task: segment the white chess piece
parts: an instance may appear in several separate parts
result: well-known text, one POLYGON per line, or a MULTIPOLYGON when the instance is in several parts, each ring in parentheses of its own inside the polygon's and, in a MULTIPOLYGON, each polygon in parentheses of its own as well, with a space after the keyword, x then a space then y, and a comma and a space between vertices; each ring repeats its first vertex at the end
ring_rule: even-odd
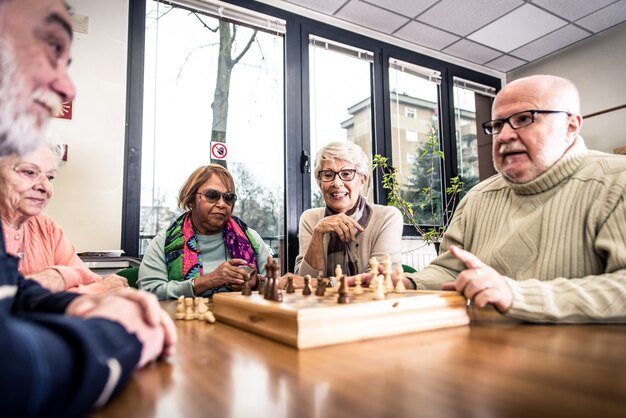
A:
POLYGON ((395 291, 396 293, 401 294, 406 293, 406 288, 404 284, 403 277, 403 269, 401 265, 398 265, 396 269, 396 280, 395 291))
POLYGON ((176 309, 175 317, 177 320, 181 320, 185 318, 185 311, 184 296, 179 296, 178 301, 176 309))
POLYGON ((193 298, 185 298, 184 302, 185 304, 185 315, 184 319, 187 320, 193 320, 194 318, 193 303, 194 302, 193 298))
POLYGON ((376 258, 375 257, 371 257, 369 261, 370 271, 372 275, 372 280, 370 280, 370 289, 373 290, 375 289, 376 279, 379 272, 378 273, 378 268, 379 264, 376 258))
POLYGON ((364 291, 362 285, 362 279, 360 274, 355 277, 355 287, 353 291, 354 294, 359 295, 364 293, 364 291))
MULTIPOLYGON (((385 298, 385 293, 384 276, 381 274, 376 277, 376 283, 375 292, 373 298, 375 300, 384 300, 385 298)), ((370 284, 370 288, 372 286, 371 282, 370 284)))
POLYGON ((386 293, 391 293, 394 291, 394 287, 393 282, 391 278, 391 262, 389 254, 387 253, 384 258, 382 265, 383 266, 383 270, 385 290, 386 293))
POLYGON ((340 287, 341 287, 341 277, 343 277, 343 272, 340 264, 337 264, 335 270, 334 286, 333 291, 334 289, 337 293, 338 292, 340 287))

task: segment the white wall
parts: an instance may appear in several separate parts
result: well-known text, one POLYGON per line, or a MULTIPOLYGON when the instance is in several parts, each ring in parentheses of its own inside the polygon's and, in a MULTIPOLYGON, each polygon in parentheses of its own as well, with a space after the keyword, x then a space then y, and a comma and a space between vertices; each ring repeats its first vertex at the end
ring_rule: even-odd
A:
MULTIPOLYGON (((507 81, 534 74, 550 74, 562 76, 573 81, 580 91, 582 114, 586 115, 626 104, 626 23, 622 23, 588 40, 583 41, 538 62, 507 74, 507 81)), ((626 146, 626 137, 623 124, 626 119, 626 108, 586 119, 583 123, 582 134, 589 148, 610 152, 617 147, 626 146)))
POLYGON ((89 17, 89 32, 85 34, 75 32, 70 73, 77 89, 77 96, 74 102, 73 121, 54 119, 48 130, 55 140, 69 145, 68 160, 60 169, 55 182, 55 195, 45 211, 63 227, 70 239, 80 251, 99 249, 120 249, 121 235, 126 88, 128 21, 128 0, 69 0, 74 12, 89 17))

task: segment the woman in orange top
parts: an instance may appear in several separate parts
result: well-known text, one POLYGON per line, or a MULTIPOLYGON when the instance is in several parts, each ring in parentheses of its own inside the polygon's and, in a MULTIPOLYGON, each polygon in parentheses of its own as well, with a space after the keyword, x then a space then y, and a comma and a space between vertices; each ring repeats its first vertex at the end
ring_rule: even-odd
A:
POLYGON ((126 279, 116 275, 102 277, 90 271, 77 255, 75 246, 70 242, 59 225, 53 220, 42 212, 54 194, 52 182, 57 172, 58 158, 50 145, 46 144, 21 158, 15 157, 8 157, 0 161, 0 186, 4 191, 0 205, 0 209, 7 252, 20 258, 19 270, 25 277, 36 280, 43 286, 53 291, 71 290, 81 293, 95 293, 128 286, 126 279))

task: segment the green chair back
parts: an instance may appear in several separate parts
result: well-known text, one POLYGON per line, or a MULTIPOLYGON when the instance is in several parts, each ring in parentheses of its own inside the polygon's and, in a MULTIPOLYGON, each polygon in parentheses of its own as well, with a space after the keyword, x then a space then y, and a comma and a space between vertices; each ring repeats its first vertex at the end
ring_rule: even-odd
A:
POLYGON ((135 288, 137 288, 137 283, 139 267, 128 267, 117 272, 116 274, 118 275, 126 278, 130 287, 135 288))
POLYGON ((414 273, 418 271, 412 267, 408 265, 402 264, 403 270, 403 272, 408 273, 414 273))

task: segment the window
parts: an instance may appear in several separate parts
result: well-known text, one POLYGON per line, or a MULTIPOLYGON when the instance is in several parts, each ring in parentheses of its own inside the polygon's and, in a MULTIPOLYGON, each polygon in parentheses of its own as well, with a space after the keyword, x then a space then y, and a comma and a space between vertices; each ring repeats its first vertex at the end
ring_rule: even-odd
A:
POLYGON ((415 130, 411 129, 407 129, 406 131, 405 129, 405 137, 406 141, 411 142, 417 142, 418 140, 418 132, 415 130))
POLYGON ((480 181, 496 173, 492 165, 491 138, 482 132, 480 125, 483 121, 491 119, 490 114, 491 101, 495 94, 495 89, 491 87, 482 85, 455 77, 453 90, 454 104, 454 115, 456 130, 457 169, 460 177, 464 184, 463 189, 464 193, 480 181), (481 140, 479 154, 479 137, 481 140))
MULTIPOLYGON (((216 17, 208 10, 185 9, 155 1, 148 1, 146 11, 143 132, 142 153, 140 238, 143 244, 168 226, 181 211, 177 206, 178 191, 195 168, 214 162, 225 164, 235 179, 238 197, 234 213, 259 233, 267 244, 272 246, 276 255, 280 254, 284 220, 284 93, 283 88, 284 70, 284 37, 277 31, 268 31, 216 17), (227 152, 225 160, 216 160, 210 149, 218 142, 225 143, 227 152), (233 44, 230 49, 219 48, 226 37, 233 44), (229 59, 232 65, 219 65, 229 59)), ((230 19, 238 17, 231 10, 230 19)))
POLYGON ((421 67, 392 58, 389 63, 389 72, 392 148, 392 162, 397 171, 397 179, 404 199, 412 203, 415 217, 420 224, 434 225, 441 216, 441 158, 430 159, 432 153, 423 154, 429 149, 427 140, 432 133, 438 139, 440 127, 439 118, 440 73, 436 71, 421 67), (420 209, 423 187, 433 187, 438 201, 436 219, 430 211, 420 209), (415 119, 401 118, 403 109, 414 109, 415 119), (434 184, 430 184, 431 177, 435 179, 434 184), (409 132, 415 132, 414 136, 409 136, 409 132), (434 176, 429 175, 432 169, 434 176))
MULTIPOLYGON (((332 42, 315 36, 311 36, 309 49, 310 87, 310 139, 312 160, 311 164, 315 164, 315 156, 319 150, 330 142, 339 141, 350 141, 360 146, 370 156, 372 150, 371 93, 371 64, 374 56, 371 52, 359 50, 336 42, 332 42)), ((315 178, 316 174, 311 169, 311 206, 320 207, 325 205, 315 178)), ((373 194, 368 191, 362 191, 369 196, 371 202, 373 194)))
MULTIPOLYGON (((175 200, 181 184, 195 167, 209 163, 211 140, 227 141, 227 166, 233 172, 242 201, 237 202, 237 213, 272 244, 275 250, 286 249, 283 266, 291 271, 298 251, 298 228, 301 212, 321 202, 311 168, 317 151, 331 140, 355 141, 369 154, 384 154, 398 168, 405 194, 416 193, 421 178, 418 151, 433 130, 446 160, 436 166, 437 189, 449 184, 452 175, 475 173, 475 152, 477 148, 479 178, 484 176, 483 149, 480 130, 472 131, 468 110, 454 96, 465 90, 473 91, 475 106, 474 125, 488 119, 490 97, 474 86, 500 87, 499 79, 311 19, 263 3, 244 0, 180 0, 161 2, 150 0, 129 0, 131 23, 129 38, 128 125, 126 146, 122 248, 129 255, 139 255, 139 237, 147 239, 169 224, 169 220, 178 213, 175 200), (237 32, 235 49, 241 53, 256 30, 254 41, 230 72, 228 110, 224 125, 215 124, 214 108, 219 38, 210 30, 225 24, 237 32), (469 135, 476 132, 476 141, 469 135)), ((375 175, 367 199, 386 204, 386 193, 375 175)))

